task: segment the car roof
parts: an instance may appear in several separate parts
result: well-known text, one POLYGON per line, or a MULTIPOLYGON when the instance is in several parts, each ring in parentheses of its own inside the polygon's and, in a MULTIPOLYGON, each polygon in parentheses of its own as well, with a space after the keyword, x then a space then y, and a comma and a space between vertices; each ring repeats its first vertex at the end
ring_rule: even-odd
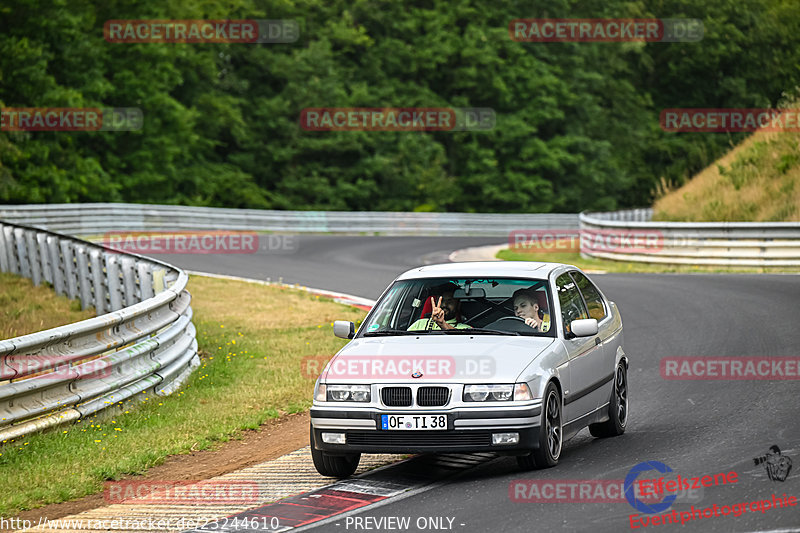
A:
POLYGON ((516 261, 482 261, 480 262, 465 262, 428 265, 411 269, 398 276, 397 280, 440 277, 450 277, 454 278, 471 277, 501 276, 508 277, 536 278, 541 279, 545 278, 553 271, 562 267, 577 268, 573 266, 559 263, 516 261))

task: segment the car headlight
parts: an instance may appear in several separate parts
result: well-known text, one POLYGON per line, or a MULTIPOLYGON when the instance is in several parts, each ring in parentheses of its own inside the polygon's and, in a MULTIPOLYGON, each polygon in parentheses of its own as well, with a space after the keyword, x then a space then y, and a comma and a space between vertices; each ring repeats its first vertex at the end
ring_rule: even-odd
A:
POLYGON ((469 402, 500 401, 521 400, 528 400, 532 399, 529 387, 524 383, 517 383, 515 384, 506 384, 494 385, 490 384, 472 385, 465 385, 463 395, 463 402, 469 402))
MULTIPOLYGON (((346 401, 361 402, 370 402, 370 385, 321 385, 320 388, 325 387, 325 398, 327 401, 342 402, 346 401)), ((318 397, 322 395, 322 391, 318 391, 318 397)))

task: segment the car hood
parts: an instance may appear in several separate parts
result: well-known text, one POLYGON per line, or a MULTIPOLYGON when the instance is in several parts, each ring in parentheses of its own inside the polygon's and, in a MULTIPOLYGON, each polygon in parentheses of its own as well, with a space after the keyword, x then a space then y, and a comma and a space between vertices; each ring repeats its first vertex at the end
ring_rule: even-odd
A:
POLYGON ((481 336, 425 335, 355 339, 345 346, 328 364, 322 374, 322 379, 329 383, 373 383, 412 382, 461 383, 514 382, 523 370, 537 357, 547 351, 556 340, 548 337, 519 337, 481 336))

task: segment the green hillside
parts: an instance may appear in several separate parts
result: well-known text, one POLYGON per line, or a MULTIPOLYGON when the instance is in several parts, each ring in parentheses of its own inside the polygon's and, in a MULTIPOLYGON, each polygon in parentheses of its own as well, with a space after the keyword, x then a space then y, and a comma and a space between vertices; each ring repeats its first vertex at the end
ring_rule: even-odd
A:
POLYGON ((719 160, 710 165, 682 187, 663 196, 654 204, 654 219, 666 221, 724 221, 779 222, 800 221, 800 133, 781 132, 777 133, 758 132, 740 144, 719 160))

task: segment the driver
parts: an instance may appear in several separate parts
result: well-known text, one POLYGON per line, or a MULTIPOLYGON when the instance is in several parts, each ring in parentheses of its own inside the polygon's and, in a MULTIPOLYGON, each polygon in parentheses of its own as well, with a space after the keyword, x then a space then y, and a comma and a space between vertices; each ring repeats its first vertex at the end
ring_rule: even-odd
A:
POLYGON ((515 316, 524 319, 525 323, 536 331, 547 332, 550 326, 550 315, 545 312, 547 305, 546 296, 544 291, 537 291, 527 288, 515 291, 513 295, 513 305, 515 316))
POLYGON ((458 287, 451 283, 435 288, 433 292, 440 294, 437 301, 433 295, 430 299, 432 310, 429 318, 420 318, 409 327, 407 331, 426 330, 468 329, 472 326, 458 322, 457 318, 460 305, 460 301, 454 298, 454 292, 458 287))

